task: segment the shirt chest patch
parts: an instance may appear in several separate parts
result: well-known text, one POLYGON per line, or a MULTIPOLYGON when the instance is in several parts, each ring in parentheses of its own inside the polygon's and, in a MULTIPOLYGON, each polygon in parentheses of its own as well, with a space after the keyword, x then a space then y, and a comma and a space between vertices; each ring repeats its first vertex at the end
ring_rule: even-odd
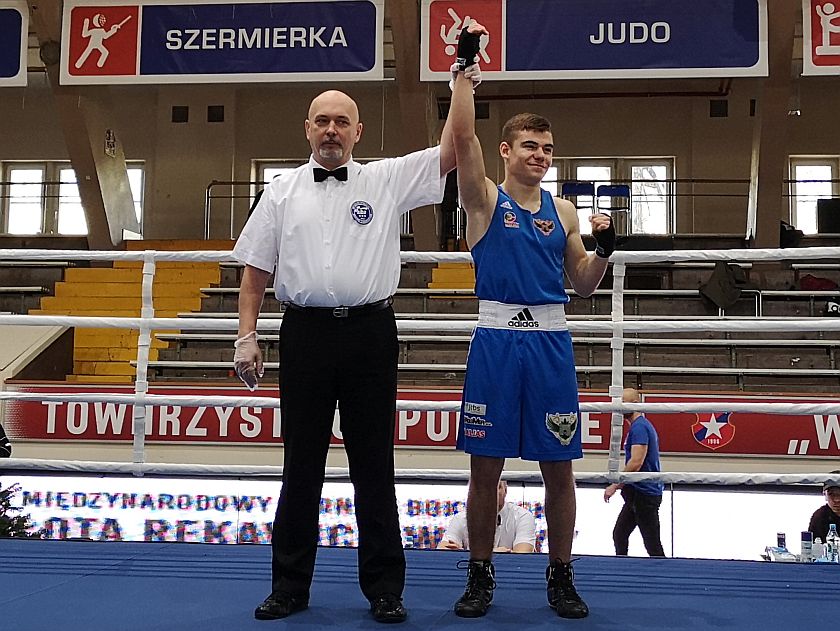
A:
POLYGON ((543 235, 548 236, 555 230, 556 225, 554 220, 544 219, 536 219, 536 217, 533 221, 535 226, 543 235))
POLYGON ((372 221, 374 213, 372 206, 368 202, 362 201, 354 201, 350 207, 350 212, 351 216, 355 222, 361 225, 367 225, 372 221))
POLYGON ((503 219, 505 228, 520 228, 519 223, 517 219, 516 213, 511 210, 504 213, 503 219))

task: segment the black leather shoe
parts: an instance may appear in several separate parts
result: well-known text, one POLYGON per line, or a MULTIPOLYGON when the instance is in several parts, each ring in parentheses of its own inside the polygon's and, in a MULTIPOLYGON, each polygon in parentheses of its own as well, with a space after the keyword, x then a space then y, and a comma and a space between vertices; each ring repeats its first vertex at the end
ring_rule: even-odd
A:
MULTIPOLYGON (((493 590, 497 587, 494 579, 495 571, 491 561, 478 561, 470 560, 467 564, 468 575, 466 588, 464 593, 454 606, 454 611, 457 616, 467 618, 475 618, 484 616, 489 608, 493 598, 493 590)), ((461 568, 464 560, 457 565, 461 568)))
POLYGON ((372 600, 370 610, 375 620, 381 623, 399 623, 404 622, 407 618, 407 612, 400 598, 393 594, 384 594, 377 597, 372 600))
POLYGON ((257 620, 272 620, 284 618, 296 612, 306 609, 308 606, 308 597, 293 596, 284 592, 272 592, 255 610, 254 615, 257 620))
POLYGON ((549 606, 556 610, 557 615, 564 618, 577 619, 587 617, 589 613, 589 608, 578 593, 574 585, 574 575, 571 562, 565 563, 555 559, 546 570, 547 588, 547 594, 549 606))

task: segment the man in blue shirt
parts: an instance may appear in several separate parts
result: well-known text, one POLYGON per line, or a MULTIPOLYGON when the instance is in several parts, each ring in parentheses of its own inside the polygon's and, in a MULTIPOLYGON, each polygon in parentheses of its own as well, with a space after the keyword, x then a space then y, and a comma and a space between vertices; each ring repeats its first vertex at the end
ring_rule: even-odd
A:
MULTIPOLYGON (((651 557, 665 557, 660 535, 659 508, 661 504, 664 485, 660 482, 638 482, 622 484, 612 484, 605 489, 604 498, 607 503, 619 488, 625 503, 617 519, 613 532, 613 539, 617 555, 628 555, 629 536, 638 525, 646 550, 651 557)), ((651 423, 642 413, 636 411, 624 415, 624 419, 631 424, 625 440, 625 472, 660 472, 659 445, 657 432, 651 423)), ((622 399, 626 403, 641 403, 641 394, 633 388, 625 388, 622 399)))

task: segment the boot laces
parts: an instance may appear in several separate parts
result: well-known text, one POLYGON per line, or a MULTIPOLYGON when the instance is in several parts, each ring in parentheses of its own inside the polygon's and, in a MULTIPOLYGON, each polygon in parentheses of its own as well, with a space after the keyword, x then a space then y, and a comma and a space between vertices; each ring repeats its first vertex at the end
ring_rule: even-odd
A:
POLYGON ((455 566, 459 569, 467 568, 467 584, 465 594, 466 599, 472 599, 481 598, 484 593, 494 590, 496 586, 492 564, 489 562, 482 563, 462 560, 455 566))
POLYGON ((553 565, 548 568, 548 581, 552 588, 557 589, 562 597, 575 600, 580 599, 574 584, 574 572, 572 566, 573 560, 567 563, 558 561, 553 565))

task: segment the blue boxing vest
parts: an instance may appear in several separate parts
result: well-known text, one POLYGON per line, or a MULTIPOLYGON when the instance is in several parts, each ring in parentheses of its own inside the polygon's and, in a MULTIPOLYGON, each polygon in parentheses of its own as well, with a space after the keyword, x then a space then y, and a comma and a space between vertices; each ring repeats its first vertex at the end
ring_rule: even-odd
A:
POLYGON ((566 233, 560 220, 551 193, 541 190, 541 206, 536 214, 522 208, 499 187, 497 202, 487 231, 471 250, 476 270, 476 294, 479 299, 511 304, 534 305, 565 303, 570 301, 564 287, 564 252, 566 244, 566 233))

